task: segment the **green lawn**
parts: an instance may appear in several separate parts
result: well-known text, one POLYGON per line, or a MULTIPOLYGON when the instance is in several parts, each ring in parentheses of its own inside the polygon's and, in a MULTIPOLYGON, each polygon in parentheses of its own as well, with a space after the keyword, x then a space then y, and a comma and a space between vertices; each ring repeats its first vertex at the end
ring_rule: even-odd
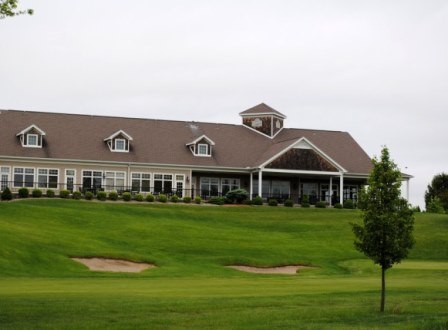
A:
POLYGON ((256 207, 224 207, 184 205, 119 204, 55 199, 51 200, 30 200, 0 203, 0 329, 58 328, 70 329, 89 328, 133 329, 140 328, 221 328, 244 329, 250 328, 363 329, 387 328, 410 329, 448 329, 448 215, 417 214, 415 229, 416 245, 407 261, 387 272, 386 314, 379 313, 380 270, 353 248, 353 237, 349 223, 359 221, 359 212, 351 210, 256 207), (91 272, 84 266, 71 260, 69 256, 103 256, 155 263, 159 267, 137 274, 91 272), (232 264, 242 264, 266 266, 300 264, 313 265, 317 268, 302 271, 297 275, 266 275, 245 273, 223 267, 232 264))

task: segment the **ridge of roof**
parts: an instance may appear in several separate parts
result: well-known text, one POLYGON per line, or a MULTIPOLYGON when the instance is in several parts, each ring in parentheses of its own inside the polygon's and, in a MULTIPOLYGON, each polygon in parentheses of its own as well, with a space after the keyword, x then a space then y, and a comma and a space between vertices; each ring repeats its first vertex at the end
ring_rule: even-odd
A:
POLYGON ((241 116, 253 114, 270 113, 274 114, 283 118, 284 119, 286 119, 286 116, 277 110, 264 103, 261 103, 257 105, 239 113, 241 116))

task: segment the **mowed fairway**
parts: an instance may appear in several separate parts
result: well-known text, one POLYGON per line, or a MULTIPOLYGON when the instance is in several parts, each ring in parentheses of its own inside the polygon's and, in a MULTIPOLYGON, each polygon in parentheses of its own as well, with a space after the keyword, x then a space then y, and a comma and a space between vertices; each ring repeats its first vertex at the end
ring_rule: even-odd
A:
POLYGON ((166 205, 107 203, 53 199, 0 202, 0 329, 58 328, 64 329, 103 328, 121 329, 210 328, 245 329, 249 328, 362 329, 388 328, 399 329, 448 329, 448 215, 417 214, 415 229, 416 245, 407 261, 387 272, 387 297, 385 314, 379 313, 380 283, 380 270, 353 248, 353 236, 349 223, 359 221, 359 211, 327 209, 291 209, 280 207, 224 207, 185 205, 166 205), (109 257, 154 263, 158 267, 135 274, 92 272, 69 257, 109 257), (300 271, 298 275, 270 275, 245 273, 223 267, 232 264, 268 266, 303 264, 317 267, 300 271))

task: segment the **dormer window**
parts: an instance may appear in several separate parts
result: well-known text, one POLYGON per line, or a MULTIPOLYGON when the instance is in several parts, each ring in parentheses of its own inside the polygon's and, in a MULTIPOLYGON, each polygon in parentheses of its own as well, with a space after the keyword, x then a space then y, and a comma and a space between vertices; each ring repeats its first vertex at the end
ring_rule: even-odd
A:
POLYGON ((115 151, 127 151, 126 148, 126 140, 124 139, 115 139, 115 151))
POLYGON ((36 134, 28 134, 27 137, 27 146, 32 147, 38 147, 38 135, 36 134))
POLYGON ((107 144, 111 152, 129 152, 130 150, 130 143, 133 139, 131 136, 122 130, 119 130, 104 140, 107 144))
POLYGON ((33 124, 20 132, 16 135, 20 138, 21 145, 24 147, 35 148, 42 148, 43 144, 43 136, 47 135, 46 134, 42 129, 33 124))
POLYGON ((202 155, 205 156, 209 154, 208 152, 209 146, 210 145, 206 144, 200 143, 202 144, 198 144, 198 149, 197 151, 198 155, 202 155))
POLYGON ((211 157, 212 155, 212 148, 215 144, 212 140, 205 135, 202 135, 193 141, 189 143, 185 144, 195 156, 204 157, 211 157))

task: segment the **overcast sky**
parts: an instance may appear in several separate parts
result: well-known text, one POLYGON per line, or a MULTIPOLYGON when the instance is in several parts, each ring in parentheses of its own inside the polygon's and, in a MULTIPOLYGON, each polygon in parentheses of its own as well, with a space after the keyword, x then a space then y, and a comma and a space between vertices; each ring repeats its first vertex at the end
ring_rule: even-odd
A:
POLYGON ((370 156, 379 155, 383 144, 389 147, 392 157, 402 170, 415 176, 411 183, 411 203, 424 206, 423 197, 426 186, 435 174, 448 170, 448 2, 444 0, 363 1, 359 0, 259 1, 242 0, 236 1, 185 1, 43 0, 20 0, 20 8, 34 8, 35 15, 0 20, 0 108, 11 109, 231 123, 240 124, 239 112, 263 101, 288 116, 286 127, 349 131, 370 156))

